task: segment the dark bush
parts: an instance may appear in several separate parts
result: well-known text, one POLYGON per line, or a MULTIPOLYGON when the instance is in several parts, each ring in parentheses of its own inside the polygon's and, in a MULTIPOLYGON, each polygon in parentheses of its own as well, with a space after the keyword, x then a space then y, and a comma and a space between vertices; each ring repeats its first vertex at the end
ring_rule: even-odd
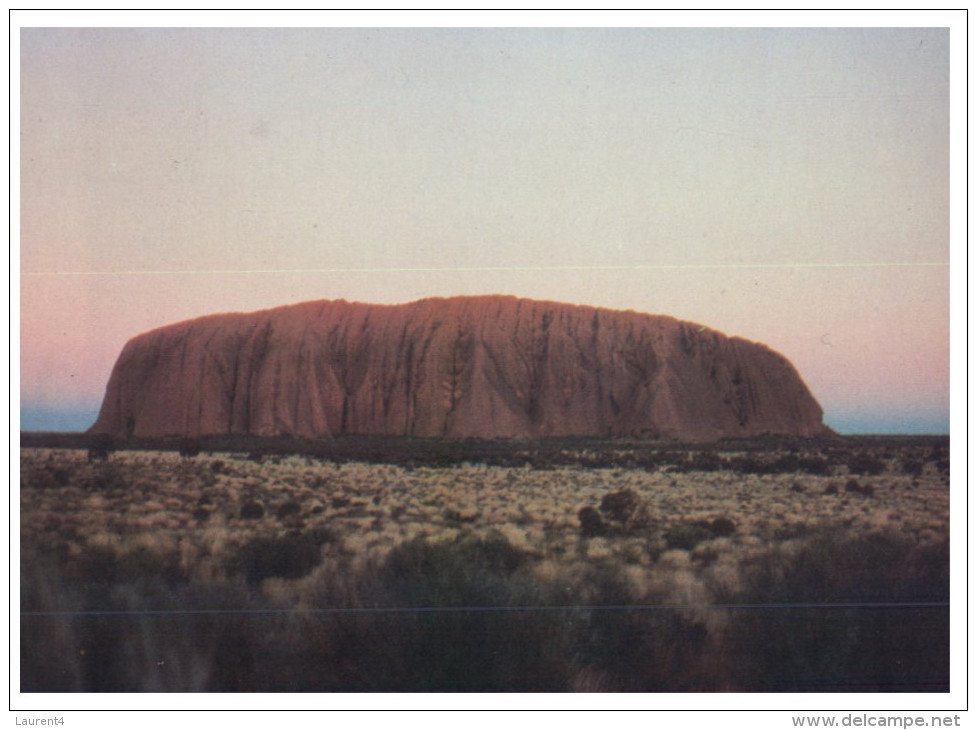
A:
POLYGON ((178 451, 180 456, 185 459, 191 459, 197 457, 200 453, 202 447, 199 439, 191 437, 185 437, 180 439, 178 446, 178 451))
POLYGON ((801 471, 801 459, 795 454, 789 454, 778 457, 772 464, 772 471, 776 473, 795 473, 801 471))
POLYGON ((828 475, 832 467, 830 461, 824 458, 810 456, 812 457, 802 457, 799 461, 798 466, 800 471, 813 475, 828 475))
POLYGON ((28 470, 22 470, 21 481, 22 488, 29 488, 43 490, 50 489, 54 489, 59 486, 49 468, 39 468, 28 470))
POLYGON ((708 451, 699 451, 694 454, 688 463, 686 469, 689 471, 694 471, 713 472, 721 470, 725 467, 724 461, 718 454, 708 451))
POLYGON ((95 467, 88 485, 90 489, 98 491, 119 491, 127 489, 128 485, 122 472, 115 464, 105 464, 95 467))
POLYGON ((301 514, 301 506, 296 500, 290 500, 281 504, 276 510, 276 516, 279 520, 284 519, 290 516, 301 514))
POLYGON ((745 474, 753 474, 760 475, 771 474, 775 472, 773 464, 762 459, 752 456, 745 456, 730 460, 729 465, 732 470, 745 474))
POLYGON ((714 534, 709 523, 695 521, 676 525, 667 530, 663 536, 667 546, 670 549, 692 550, 699 543, 713 538, 714 534))
POLYGON ((915 477, 920 477, 923 471, 924 464, 921 460, 915 459, 904 459, 902 463, 902 469, 905 474, 915 477))
POLYGON ((493 535, 484 538, 462 535, 451 541, 433 543, 423 539, 415 539, 399 545, 391 551, 380 570, 381 583, 390 587, 398 600, 409 606, 489 606, 506 605, 515 586, 508 578, 530 557, 525 552, 513 546, 502 536, 493 535))
POLYGON ((104 585, 135 584, 146 585, 154 581, 169 584, 177 583, 186 580, 179 564, 179 556, 173 553, 161 553, 143 547, 127 552, 118 552, 109 548, 94 547, 86 549, 71 564, 66 577, 100 593, 104 593, 104 585))
POLYGON ((61 487, 67 486, 70 482, 74 474, 74 470, 66 466, 51 466, 49 469, 54 482, 61 487))
POLYGON ((109 434, 95 434, 91 439, 88 451, 88 461, 95 461, 97 460, 104 461, 108 459, 111 454, 115 449, 114 438, 109 434))
POLYGON ((21 620, 21 690, 27 692, 142 692, 241 691, 253 688, 253 649, 259 647, 269 627, 267 618, 239 612, 235 609, 264 608, 246 595, 244 587, 175 583, 145 577, 130 583, 121 582, 126 571, 116 572, 109 591, 104 584, 72 583, 50 566, 33 563, 26 566, 23 611, 70 611, 70 615, 25 614, 21 620), (207 609, 196 615, 193 608, 207 609), (52 595, 52 585, 59 591, 52 595))
POLYGON ((601 514, 608 520, 615 523, 620 527, 626 530, 630 530, 647 526, 650 522, 650 516, 648 506, 633 489, 622 489, 607 494, 602 498, 599 509, 601 514))
POLYGON ((338 538, 337 534, 330 528, 326 526, 317 526, 308 530, 305 534, 318 546, 329 543, 335 542, 338 538))
POLYGON ((867 496, 872 496, 874 492, 874 488, 869 484, 861 484, 856 480, 850 479, 846 481, 845 488, 845 492, 867 496))
POLYGON ((799 552, 787 556, 771 550, 747 576, 745 589, 733 602, 772 608, 733 611, 726 635, 726 650, 736 686, 742 691, 909 691, 949 691, 949 563, 947 550, 915 547, 913 542, 899 533, 840 534, 823 529, 808 539, 799 552))
POLYGON ((605 529, 605 525, 603 519, 598 511, 593 506, 584 506, 578 513, 578 518, 580 522, 582 534, 588 537, 598 536, 604 533, 605 529))
POLYGON ((265 513, 264 505, 261 502, 253 500, 249 500, 242 505, 240 512, 241 518, 248 519, 259 519, 263 517, 265 513))
POLYGON ((886 467, 885 462, 869 454, 860 453, 852 455, 848 458, 847 463, 848 469, 851 474, 860 475, 878 475, 884 472, 886 467))
POLYGON ((74 470, 64 466, 49 465, 37 468, 33 468, 22 473, 22 485, 29 488, 42 489, 55 489, 68 486, 74 475, 74 470))
POLYGON ((303 577, 322 561, 319 549, 313 536, 302 534, 289 534, 281 537, 253 539, 242 548, 239 557, 239 564, 247 582, 253 584, 272 577, 291 579, 303 577))
POLYGON ((710 530, 715 537, 726 537, 736 533, 736 526, 732 519, 721 517, 713 520, 710 526, 710 530))
POLYGON ((831 482, 825 487, 824 492, 825 495, 835 495, 839 494, 839 489, 837 483, 831 482))
POLYGON ((632 489, 624 489, 607 494, 603 497, 600 504, 600 511, 611 520, 622 523, 627 522, 638 508, 640 504, 640 497, 632 489))

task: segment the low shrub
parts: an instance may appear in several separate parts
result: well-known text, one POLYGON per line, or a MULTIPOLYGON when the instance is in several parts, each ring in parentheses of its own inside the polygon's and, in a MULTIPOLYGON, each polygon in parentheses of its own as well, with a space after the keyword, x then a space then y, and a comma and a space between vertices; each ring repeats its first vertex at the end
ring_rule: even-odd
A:
POLYGON ((857 494, 864 496, 872 496, 874 493, 874 488, 869 484, 862 484, 853 479, 846 480, 845 488, 845 492, 857 494))
POLYGON ((41 489, 58 489, 69 485, 74 478, 75 470, 67 466, 46 465, 22 470, 22 486, 26 488, 41 489))
POLYGON ((192 459, 196 457, 201 453, 202 445, 199 439, 191 437, 185 437, 180 439, 178 446, 178 452, 181 457, 185 459, 192 459))
POLYGON ((719 455, 713 452, 707 451, 698 451, 692 457, 686 466, 685 470, 692 471, 715 472, 725 468, 725 463, 719 455))
POLYGON ((669 549, 678 549, 690 551, 701 542, 712 539, 714 535, 708 522, 697 521, 678 524, 666 530, 663 537, 669 549))
POLYGON ((275 512, 276 516, 280 521, 288 517, 300 514, 302 510, 301 506, 296 500, 289 500, 279 505, 275 512))
POLYGON ((599 508, 601 515, 624 531, 630 531, 648 526, 651 521, 650 511, 646 502, 633 489, 621 489, 607 494, 602 498, 599 508))
POLYGON ((902 469, 903 473, 915 477, 921 476, 924 468, 924 461, 917 459, 906 459, 902 461, 902 469))
POLYGON ((663 536, 666 546, 670 549, 692 550, 701 542, 715 538, 732 536, 736 531, 735 521, 725 517, 720 517, 712 520, 698 520, 676 524, 666 530, 663 536))
POLYGON ((288 534, 280 537, 253 539, 244 545, 239 554, 237 564, 244 575, 247 582, 253 584, 272 577, 291 579, 303 577, 322 561, 319 548, 314 537, 306 534, 288 534))
POLYGON ((579 510, 578 517, 581 527, 582 534, 588 537, 598 536, 605 532, 605 526, 604 521, 597 509, 591 506, 585 506, 579 510))
POLYGON ((115 449, 115 443, 113 437, 109 434, 95 434, 91 439, 88 451, 88 461, 106 461, 115 449))
POLYGON ((247 500, 242 506, 240 510, 240 517, 244 519, 260 519, 264 517, 265 511, 264 505, 260 502, 255 500, 247 500))
POLYGON ((128 485, 122 470, 115 464, 102 464, 94 468, 88 482, 88 488, 95 491, 121 491, 127 489, 128 485))
POLYGON ((329 543, 335 543, 338 539, 338 534, 328 526, 320 525, 311 528, 304 533, 309 538, 318 546, 329 543))
POLYGON ((832 466, 830 461, 826 458, 814 456, 809 456, 800 458, 798 464, 798 470, 805 473, 813 475, 826 475, 830 473, 832 466))
POLYGON ((946 545, 921 548, 898 532, 855 534, 820 529, 792 553, 768 552, 745 578, 746 587, 734 600, 755 608, 732 611, 725 642, 726 657, 740 691, 947 691, 949 686, 949 563, 946 545))
POLYGON ((718 537, 726 537, 736 533, 736 526, 734 521, 728 518, 721 517, 713 520, 710 525, 710 530, 713 536, 718 537))
POLYGON ((882 474, 886 468, 885 462, 869 454, 859 453, 849 457, 846 463, 850 474, 857 475, 870 475, 874 476, 882 474))

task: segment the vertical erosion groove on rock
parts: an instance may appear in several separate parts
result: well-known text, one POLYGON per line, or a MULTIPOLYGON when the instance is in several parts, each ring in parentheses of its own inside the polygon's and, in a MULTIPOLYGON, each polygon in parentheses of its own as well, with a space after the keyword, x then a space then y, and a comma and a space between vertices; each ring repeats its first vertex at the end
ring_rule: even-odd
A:
POLYGON ((767 347, 669 317, 499 296, 427 299, 404 305, 376 305, 334 301, 317 301, 246 314, 218 314, 163 327, 133 338, 124 348, 112 372, 101 411, 91 432, 140 437, 234 434, 315 437, 361 434, 455 437, 630 436, 704 440, 771 433, 814 436, 826 433, 821 409, 790 362, 767 347))

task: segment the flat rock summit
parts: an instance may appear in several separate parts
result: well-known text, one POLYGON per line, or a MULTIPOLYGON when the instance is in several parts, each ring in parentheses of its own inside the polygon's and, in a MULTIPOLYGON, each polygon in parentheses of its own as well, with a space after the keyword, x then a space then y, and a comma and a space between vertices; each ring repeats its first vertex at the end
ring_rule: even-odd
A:
POLYGON ((815 436, 830 432, 822 423, 822 410, 790 362, 768 347, 669 317, 499 296, 426 299, 403 305, 379 305, 333 301, 317 301, 250 313, 219 314, 166 326, 135 337, 127 343, 114 366, 98 419, 89 432, 148 437, 234 434, 329 437, 354 433, 437 437, 638 436, 698 441, 772 434, 815 436))

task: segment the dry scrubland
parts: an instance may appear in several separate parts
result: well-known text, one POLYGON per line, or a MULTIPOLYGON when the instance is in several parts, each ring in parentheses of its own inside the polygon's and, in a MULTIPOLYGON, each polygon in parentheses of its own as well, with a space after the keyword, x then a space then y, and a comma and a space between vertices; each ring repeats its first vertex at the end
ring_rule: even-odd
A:
POLYGON ((686 451, 655 467, 501 466, 467 463, 438 468, 364 463, 331 463, 308 457, 212 453, 187 459, 170 452, 119 452, 91 462, 83 450, 21 450, 21 684, 23 691, 842 691, 947 691, 949 684, 949 488, 947 447, 927 444, 852 453, 850 460, 778 461, 802 470, 758 475, 743 467, 746 454, 686 451))

